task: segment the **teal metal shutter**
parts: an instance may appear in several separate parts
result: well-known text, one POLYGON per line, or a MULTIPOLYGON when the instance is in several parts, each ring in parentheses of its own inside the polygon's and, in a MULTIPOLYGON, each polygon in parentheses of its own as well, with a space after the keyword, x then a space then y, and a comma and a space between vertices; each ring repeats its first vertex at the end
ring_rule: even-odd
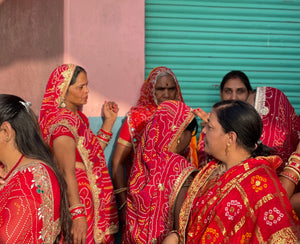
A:
POLYGON ((172 68, 180 83, 185 101, 191 107, 200 107, 209 112, 212 105, 219 100, 219 85, 224 75, 231 70, 243 70, 249 78, 253 88, 260 86, 271 86, 281 89, 288 97, 299 115, 300 109, 300 0, 266 0, 262 1, 254 0, 213 1, 185 0, 146 0, 146 13, 145 26, 146 32, 145 54, 146 58, 145 65, 146 69, 145 76, 147 77, 152 68, 162 65, 172 68))

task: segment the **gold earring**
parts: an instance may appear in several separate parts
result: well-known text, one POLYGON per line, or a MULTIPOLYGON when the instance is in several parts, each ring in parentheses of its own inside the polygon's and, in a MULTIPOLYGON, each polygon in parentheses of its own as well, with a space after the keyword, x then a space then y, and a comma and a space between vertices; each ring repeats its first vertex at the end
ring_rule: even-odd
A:
POLYGON ((66 106, 64 97, 63 100, 60 105, 61 108, 65 108, 66 106))
POLYGON ((229 154, 230 148, 230 143, 227 143, 225 150, 226 155, 228 152, 229 154))
POLYGON ((6 137, 6 141, 8 142, 9 141, 9 137, 7 135, 6 137))
POLYGON ((178 139, 177 142, 178 145, 180 143, 180 139, 178 139))

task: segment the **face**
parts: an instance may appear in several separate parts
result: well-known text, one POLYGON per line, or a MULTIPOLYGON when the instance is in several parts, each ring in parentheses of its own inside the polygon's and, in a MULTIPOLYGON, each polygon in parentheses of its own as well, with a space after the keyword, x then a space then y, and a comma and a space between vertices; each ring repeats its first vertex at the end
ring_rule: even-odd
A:
POLYGON ((249 94, 247 89, 243 82, 239 79, 241 78, 232 78, 234 79, 229 79, 225 84, 223 89, 224 90, 220 92, 221 100, 239 100, 246 101, 248 97, 249 94))
POLYGON ((187 130, 185 130, 181 135, 179 139, 179 143, 177 145, 175 151, 176 149, 176 153, 181 154, 184 150, 190 143, 192 136, 192 135, 191 131, 187 130))
POLYGON ((205 152, 222 161, 223 155, 225 152, 226 145, 228 140, 227 135, 224 131, 220 123, 218 122, 216 114, 214 110, 214 108, 210 114, 208 121, 206 125, 202 130, 205 135, 204 140, 204 142, 205 152))
POLYGON ((75 82, 73 85, 69 86, 68 90, 65 96, 65 101, 66 105, 72 107, 76 107, 76 108, 83 105, 87 103, 88 95, 89 89, 88 91, 87 84, 88 86, 87 75, 86 76, 85 72, 80 72, 77 77, 75 82))
POLYGON ((171 75, 166 75, 161 77, 156 81, 155 88, 155 96, 158 104, 168 100, 175 100, 176 98, 177 93, 176 84, 171 75))

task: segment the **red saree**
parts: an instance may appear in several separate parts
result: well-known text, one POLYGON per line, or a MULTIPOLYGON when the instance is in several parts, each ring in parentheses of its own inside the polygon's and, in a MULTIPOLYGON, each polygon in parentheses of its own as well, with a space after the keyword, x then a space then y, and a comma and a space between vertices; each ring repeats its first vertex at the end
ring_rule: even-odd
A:
POLYGON ((59 223, 60 209, 60 191, 59 184, 55 175, 49 166, 43 163, 32 162, 28 164, 21 166, 13 171, 5 180, 5 184, 0 186, 0 243, 53 243, 60 231, 59 223))
POLYGON ((283 162, 287 162, 290 155, 296 148, 299 141, 297 133, 297 116, 294 109, 287 98, 284 93, 279 90, 275 88, 269 87, 257 87, 255 102, 255 107, 261 117, 263 121, 263 132, 261 138, 262 142, 266 145, 276 150, 274 154, 276 154, 282 158, 283 162))
POLYGON ((276 156, 264 157, 251 158, 236 166, 231 168, 224 174, 217 175, 216 173, 220 166, 213 161, 207 164, 198 174, 190 187, 180 213, 179 234, 180 232, 180 243, 295 243, 299 241, 300 229, 300 225, 299 220, 289 201, 285 191, 276 175, 275 171, 272 167, 280 158, 276 156))
POLYGON ((178 101, 167 101, 158 106, 157 110, 152 119, 146 126, 140 143, 137 150, 136 158, 132 166, 131 173, 129 179, 129 185, 127 195, 127 211, 125 231, 123 241, 126 243, 161 243, 173 226, 172 214, 171 214, 175 200, 182 185, 189 175, 196 170, 184 157, 172 152, 176 148, 177 141, 183 131, 194 117, 189 107, 183 103, 178 101), (171 191, 173 197, 170 199, 171 191))
POLYGON ((78 115, 66 109, 59 108, 71 80, 76 65, 69 65, 62 65, 53 71, 49 80, 44 97, 39 119, 42 132, 44 138, 49 145, 52 145, 53 140, 60 135, 67 135, 72 134, 77 146, 77 153, 81 158, 81 162, 76 163, 76 167, 75 171, 78 184, 80 199, 82 204, 84 204, 87 212, 88 231, 87 236, 87 243, 113 243, 114 239, 113 234, 118 231, 118 220, 116 204, 111 180, 100 143, 89 127, 88 120, 82 112, 78 111, 78 115))

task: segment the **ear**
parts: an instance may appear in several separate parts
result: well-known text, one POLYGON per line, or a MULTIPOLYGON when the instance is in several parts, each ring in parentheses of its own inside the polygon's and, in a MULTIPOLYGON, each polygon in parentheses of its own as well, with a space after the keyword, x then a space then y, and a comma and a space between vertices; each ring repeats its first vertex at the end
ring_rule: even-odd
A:
POLYGON ((4 121, 1 125, 0 130, 3 131, 2 137, 3 137, 2 139, 7 142, 11 140, 14 136, 14 131, 11 125, 8 121, 4 121))
POLYGON ((228 141, 231 145, 236 144, 237 138, 237 134, 233 131, 231 131, 227 133, 228 139, 228 141))

